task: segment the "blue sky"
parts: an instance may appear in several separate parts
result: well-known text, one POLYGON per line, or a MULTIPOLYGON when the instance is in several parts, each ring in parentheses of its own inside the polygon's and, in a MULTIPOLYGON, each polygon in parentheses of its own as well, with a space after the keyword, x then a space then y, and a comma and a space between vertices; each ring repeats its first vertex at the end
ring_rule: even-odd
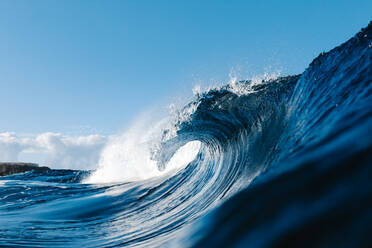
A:
POLYGON ((191 88, 196 84, 208 85, 217 82, 227 82, 230 70, 236 70, 241 79, 280 69, 282 74, 301 73, 316 55, 345 41, 357 32, 372 19, 372 0, 336 1, 167 1, 75 1, 2 0, 0 6, 0 132, 33 133, 54 132, 97 133, 106 135, 116 132, 137 115, 153 106, 171 102, 180 96, 192 94, 191 88))

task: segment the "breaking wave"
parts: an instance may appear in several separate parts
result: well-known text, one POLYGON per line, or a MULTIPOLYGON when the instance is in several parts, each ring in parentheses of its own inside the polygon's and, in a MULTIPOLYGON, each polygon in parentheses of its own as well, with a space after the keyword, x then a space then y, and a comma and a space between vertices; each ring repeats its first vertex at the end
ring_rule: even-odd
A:
POLYGON ((369 180, 372 144, 372 24, 348 41, 327 53, 322 54, 312 62, 302 75, 268 78, 261 80, 234 81, 227 85, 199 92, 192 101, 169 118, 157 122, 140 120, 124 134, 111 139, 101 155, 98 170, 92 171, 53 170, 45 172, 30 172, 4 177, 0 181, 0 246, 13 247, 64 247, 69 246, 92 247, 156 247, 161 246, 178 247, 221 247, 246 246, 259 247, 297 245, 291 235, 310 239, 309 234, 321 227, 330 233, 328 239, 315 233, 308 245, 330 244, 336 246, 339 239, 347 245, 347 237, 338 237, 334 229, 344 232, 353 228, 358 231, 353 241, 361 245, 370 241, 359 237, 368 237, 363 219, 368 215, 368 207, 351 208, 349 201, 366 202, 372 186, 369 180), (338 220, 337 225, 325 220, 326 216, 338 220), (357 181, 362 185, 362 190, 355 187, 357 181))

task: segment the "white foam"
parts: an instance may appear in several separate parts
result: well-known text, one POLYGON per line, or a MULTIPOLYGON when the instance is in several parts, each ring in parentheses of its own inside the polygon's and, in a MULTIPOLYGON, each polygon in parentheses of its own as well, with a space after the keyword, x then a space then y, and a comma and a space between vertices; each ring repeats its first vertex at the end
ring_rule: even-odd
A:
POLYGON ((198 153, 200 149, 201 143, 200 141, 190 141, 183 146, 179 148, 166 165, 165 173, 176 170, 178 170, 184 167, 194 160, 198 153))
POLYGON ((102 183, 125 182, 143 180, 163 175, 166 173, 182 168, 191 162, 197 154, 200 148, 200 141, 193 141, 189 142, 179 149, 172 157, 166 165, 166 168, 163 172, 158 170, 157 162, 151 159, 151 152, 156 142, 160 142, 161 130, 163 130, 165 121, 161 121, 155 124, 149 120, 139 120, 128 131, 121 135, 111 137, 107 145, 103 150, 100 157, 98 169, 88 178, 83 183, 102 183))

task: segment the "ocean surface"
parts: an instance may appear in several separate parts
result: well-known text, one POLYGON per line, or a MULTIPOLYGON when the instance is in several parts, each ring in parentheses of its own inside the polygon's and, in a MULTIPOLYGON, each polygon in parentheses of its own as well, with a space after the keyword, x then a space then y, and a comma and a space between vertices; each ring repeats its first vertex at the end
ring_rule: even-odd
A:
POLYGON ((301 75, 259 80, 234 81, 224 86, 197 93, 191 102, 177 111, 167 122, 146 127, 139 126, 104 150, 99 168, 95 171, 52 170, 44 172, 32 171, 0 178, 0 247, 372 247, 372 23, 349 40, 332 50, 317 57, 301 75), (135 167, 120 167, 117 160, 124 160, 135 167))

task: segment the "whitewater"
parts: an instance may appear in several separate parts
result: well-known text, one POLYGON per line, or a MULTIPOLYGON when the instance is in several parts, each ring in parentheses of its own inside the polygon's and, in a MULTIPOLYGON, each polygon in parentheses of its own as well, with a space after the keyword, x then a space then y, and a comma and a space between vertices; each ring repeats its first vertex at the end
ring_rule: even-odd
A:
POLYGON ((369 247, 372 243, 369 233, 372 229, 371 199, 372 187, 372 22, 349 40, 328 52, 320 54, 301 75, 257 78, 243 81, 233 80, 226 85, 202 91, 198 90, 191 101, 162 120, 140 119, 122 134, 110 138, 100 155, 97 170, 63 170, 35 171, 0 177, 0 247, 289 247, 369 247))

